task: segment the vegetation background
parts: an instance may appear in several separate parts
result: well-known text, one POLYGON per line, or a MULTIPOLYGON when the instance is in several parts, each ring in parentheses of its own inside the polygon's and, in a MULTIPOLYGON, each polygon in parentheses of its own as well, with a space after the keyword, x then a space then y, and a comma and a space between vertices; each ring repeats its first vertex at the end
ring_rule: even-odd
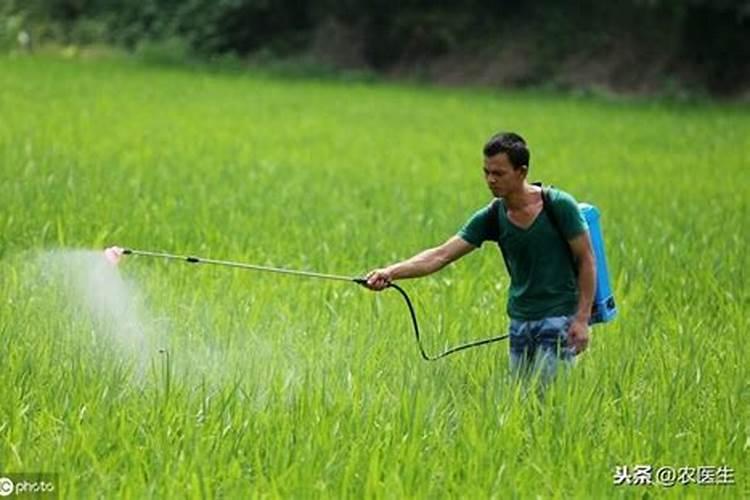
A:
MULTIPOLYGON (((34 471, 56 473, 63 498, 458 498, 746 498, 750 496, 750 346, 749 225, 750 114, 741 100, 747 97, 747 7, 741 2, 675 1, 599 2, 346 2, 7 0, 0 4, 0 301, 0 475, 34 471), (615 322, 593 329, 591 348, 540 400, 508 380, 507 344, 499 343, 430 364, 420 360, 404 305, 393 290, 375 294, 352 284, 309 280, 130 257, 115 269, 104 262, 101 249, 113 244, 354 276, 447 239, 489 196, 481 174, 481 144, 499 129, 521 131, 532 147, 531 178, 552 183, 599 207, 619 315, 615 322), (616 471, 641 465, 697 473, 698 467, 731 468, 732 482, 701 486, 694 479, 667 485, 615 485, 616 471), (415 84, 415 80, 467 85, 467 89, 415 84)), ((428 352, 507 331, 506 278, 497 248, 488 245, 432 277, 402 283, 415 300, 428 352)))
POLYGON ((592 92, 671 95, 675 97, 716 95, 747 99, 750 81, 750 3, 746 0, 628 0, 610 3, 593 0, 470 0, 459 2, 416 0, 279 0, 5 0, 0 6, 0 45, 16 46, 19 32, 26 32, 31 44, 57 43, 67 47, 82 47, 94 44, 114 45, 161 60, 217 59, 280 65, 300 71, 342 71, 383 74, 453 84, 476 84, 511 87, 547 87, 592 92))

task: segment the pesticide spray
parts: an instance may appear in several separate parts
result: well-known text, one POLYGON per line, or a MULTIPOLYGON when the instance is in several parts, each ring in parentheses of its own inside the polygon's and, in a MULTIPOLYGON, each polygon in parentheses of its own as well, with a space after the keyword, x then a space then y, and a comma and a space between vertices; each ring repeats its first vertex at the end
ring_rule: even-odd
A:
POLYGON ((66 310, 70 310, 74 324, 79 325, 82 329, 89 330, 94 342, 110 346, 118 353, 119 357, 133 366, 137 374, 142 374, 147 366, 150 354, 153 350, 154 324, 149 315, 138 302, 139 294, 135 284, 126 280, 108 258, 100 252, 77 250, 58 250, 38 255, 36 260, 42 279, 57 293, 66 310))
MULTIPOLYGON (((24 293, 19 299, 53 321, 55 334, 66 343, 71 343, 75 351, 99 364, 115 363, 122 366, 128 375, 130 382, 143 383, 150 379, 163 379, 168 370, 174 378, 200 380, 212 384, 234 376, 242 365, 245 369, 258 357, 267 355, 269 348, 258 338, 252 354, 233 355, 210 343, 213 320, 207 308, 203 313, 200 321, 191 323, 192 332, 202 337, 200 342, 188 341, 183 331, 183 324, 174 322, 175 311, 159 310, 145 289, 131 277, 124 275, 116 264, 121 256, 109 250, 104 252, 78 249, 59 249, 41 253, 27 260, 23 277, 24 293)), ((278 371, 288 368, 277 363, 273 368, 278 371)))

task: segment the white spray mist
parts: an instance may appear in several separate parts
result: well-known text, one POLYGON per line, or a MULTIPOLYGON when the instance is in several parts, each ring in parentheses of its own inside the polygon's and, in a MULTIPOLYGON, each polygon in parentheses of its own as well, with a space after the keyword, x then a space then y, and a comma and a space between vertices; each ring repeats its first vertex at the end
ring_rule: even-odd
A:
POLYGON ((59 288, 64 292, 66 301, 78 311, 87 315, 90 320, 96 335, 108 339, 119 353, 127 357, 127 361, 135 362, 137 370, 142 373, 150 356, 151 343, 149 338, 153 332, 153 321, 147 321, 145 312, 139 307, 137 289, 134 284, 125 280, 116 266, 106 259, 103 252, 76 250, 57 250, 41 254, 38 259, 42 270, 49 283, 59 288))

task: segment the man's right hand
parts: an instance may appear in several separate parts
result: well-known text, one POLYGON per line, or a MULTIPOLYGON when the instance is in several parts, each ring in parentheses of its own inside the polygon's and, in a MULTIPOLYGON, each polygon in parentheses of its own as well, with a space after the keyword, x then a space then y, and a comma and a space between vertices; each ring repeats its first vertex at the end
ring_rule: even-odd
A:
POLYGON ((388 287, 392 280, 392 277, 390 273, 387 269, 376 269, 367 274, 366 278, 367 282, 366 283, 367 288, 372 290, 379 291, 384 289, 388 287))

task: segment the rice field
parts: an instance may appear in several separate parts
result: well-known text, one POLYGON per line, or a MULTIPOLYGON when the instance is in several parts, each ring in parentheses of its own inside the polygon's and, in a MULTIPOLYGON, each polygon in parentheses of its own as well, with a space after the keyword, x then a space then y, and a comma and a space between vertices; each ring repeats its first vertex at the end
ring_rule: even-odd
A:
MULTIPOLYGON (((154 66, 117 58, 95 60, 0 56, 0 474, 54 472, 61 498, 247 498, 638 498, 647 497, 738 498, 750 496, 750 421, 748 243, 750 215, 750 111, 740 105, 603 99, 544 93, 456 89, 154 66), (568 378, 558 380, 540 400, 509 380, 507 343, 479 347, 431 364, 420 359, 406 309, 396 291, 370 292, 357 285, 128 256, 116 269, 102 262, 102 249, 113 245, 350 276, 408 257, 451 236, 490 197, 482 177, 481 145, 497 130, 516 130, 528 140, 532 154, 530 177, 562 188, 600 208, 611 276, 620 314, 615 322, 593 328, 591 345, 568 378), (708 485, 689 479, 675 484, 616 484, 616 471, 641 465, 659 469, 731 467, 734 484, 708 485)), ((399 283, 413 296, 428 352, 507 331, 506 276, 498 249, 487 245, 436 275, 399 283)))

